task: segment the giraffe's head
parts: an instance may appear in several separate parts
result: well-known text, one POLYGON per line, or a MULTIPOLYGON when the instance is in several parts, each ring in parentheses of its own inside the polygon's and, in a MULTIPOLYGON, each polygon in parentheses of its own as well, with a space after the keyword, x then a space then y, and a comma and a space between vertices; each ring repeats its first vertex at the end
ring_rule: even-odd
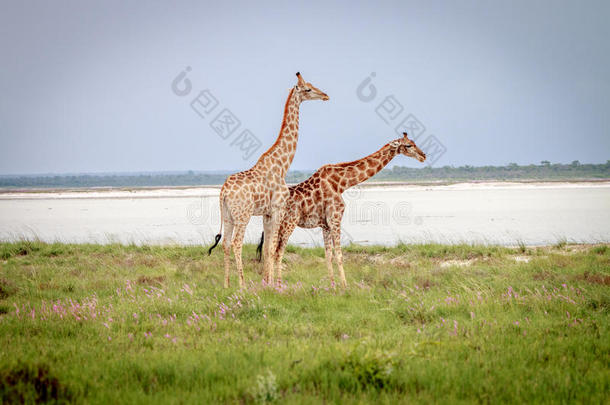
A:
POLYGON ((329 100, 328 95, 308 82, 304 80, 299 72, 297 72, 296 75, 298 79, 297 85, 294 88, 297 95, 301 101, 308 100, 321 100, 325 101, 329 100))
POLYGON ((412 140, 408 139, 408 136, 406 132, 403 132, 403 137, 393 141, 389 143, 390 147, 395 149, 397 154, 402 154, 406 156, 414 158, 421 162, 425 162, 426 156, 424 152, 420 150, 412 140))

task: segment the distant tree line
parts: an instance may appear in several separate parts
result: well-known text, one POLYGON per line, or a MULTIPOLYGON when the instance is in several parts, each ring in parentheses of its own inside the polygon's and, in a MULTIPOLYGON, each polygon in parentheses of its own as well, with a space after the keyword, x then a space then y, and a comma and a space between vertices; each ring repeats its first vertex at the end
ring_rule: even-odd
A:
POLYGON ((605 179, 610 179, 610 159, 604 164, 582 164, 578 161, 574 161, 570 164, 552 164, 547 161, 542 161, 540 165, 519 165, 515 163, 510 163, 505 166, 486 166, 476 167, 467 165, 458 167, 449 166, 437 167, 412 168, 396 166, 391 169, 383 170, 374 177, 374 181, 430 180, 550 180, 573 180, 580 179, 584 180, 605 179))
MULTIPOLYGON (((518 165, 512 162, 505 166, 486 166, 476 167, 467 165, 458 167, 453 166, 414 168, 399 166, 383 170, 370 180, 375 181, 394 181, 415 182, 438 181, 511 180, 583 180, 610 179, 610 159, 604 164, 585 164, 575 161, 570 164, 553 164, 548 161, 543 161, 538 165, 518 165)), ((99 187, 157 187, 180 186, 219 185, 225 181, 228 173, 212 173, 189 171, 182 173, 112 174, 53 175, 35 176, 0 176, 0 188, 76 188, 99 187)), ((314 171, 290 171, 286 179, 288 183, 297 183, 309 177, 314 171)))

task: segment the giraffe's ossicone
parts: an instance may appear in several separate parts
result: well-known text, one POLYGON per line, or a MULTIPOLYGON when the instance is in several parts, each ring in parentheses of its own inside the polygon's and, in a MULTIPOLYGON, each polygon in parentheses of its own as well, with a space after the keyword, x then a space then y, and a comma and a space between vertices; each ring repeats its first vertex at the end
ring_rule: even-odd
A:
POLYGON ((283 119, 279 135, 273 145, 262 155, 251 169, 229 176, 221 188, 219 200, 220 204, 221 226, 220 231, 215 237, 215 244, 208 250, 209 255, 222 237, 222 231, 224 226, 223 247, 224 251, 225 287, 229 287, 230 263, 230 250, 232 245, 239 277, 239 286, 243 286, 244 282, 242 256, 242 244, 247 225, 252 215, 263 217, 266 248, 263 255, 264 263, 264 281, 272 285, 274 281, 274 262, 271 247, 276 245, 280 221, 283 217, 286 204, 290 195, 285 177, 294 157, 298 139, 299 117, 299 108, 302 101, 309 100, 328 100, 329 98, 324 92, 307 82, 297 73, 298 82, 290 91, 285 105, 283 119))

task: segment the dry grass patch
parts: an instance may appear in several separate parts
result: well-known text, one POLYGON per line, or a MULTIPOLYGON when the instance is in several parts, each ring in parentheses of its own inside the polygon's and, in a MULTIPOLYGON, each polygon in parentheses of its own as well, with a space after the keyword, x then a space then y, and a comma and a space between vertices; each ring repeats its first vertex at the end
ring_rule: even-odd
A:
POLYGON ((463 260, 451 259, 452 260, 447 260, 439 262, 439 266, 442 268, 454 267, 468 267, 472 265, 476 260, 474 259, 463 260))
POLYGON ((594 274, 587 272, 584 273, 575 277, 575 279, 580 280, 584 280, 590 283, 595 284, 607 286, 610 286, 610 275, 594 274))
POLYGON ((158 276, 141 276, 135 281, 139 284, 144 285, 149 285, 156 284, 163 285, 163 283, 166 279, 166 276, 160 275, 158 276))

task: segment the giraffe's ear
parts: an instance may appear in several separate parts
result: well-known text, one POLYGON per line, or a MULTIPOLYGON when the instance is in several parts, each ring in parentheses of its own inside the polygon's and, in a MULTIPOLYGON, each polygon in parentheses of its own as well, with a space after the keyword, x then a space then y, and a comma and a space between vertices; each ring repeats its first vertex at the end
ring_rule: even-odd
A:
POLYGON ((389 145, 393 147, 399 147, 401 143, 400 140, 396 140, 391 142, 390 143, 389 145))

